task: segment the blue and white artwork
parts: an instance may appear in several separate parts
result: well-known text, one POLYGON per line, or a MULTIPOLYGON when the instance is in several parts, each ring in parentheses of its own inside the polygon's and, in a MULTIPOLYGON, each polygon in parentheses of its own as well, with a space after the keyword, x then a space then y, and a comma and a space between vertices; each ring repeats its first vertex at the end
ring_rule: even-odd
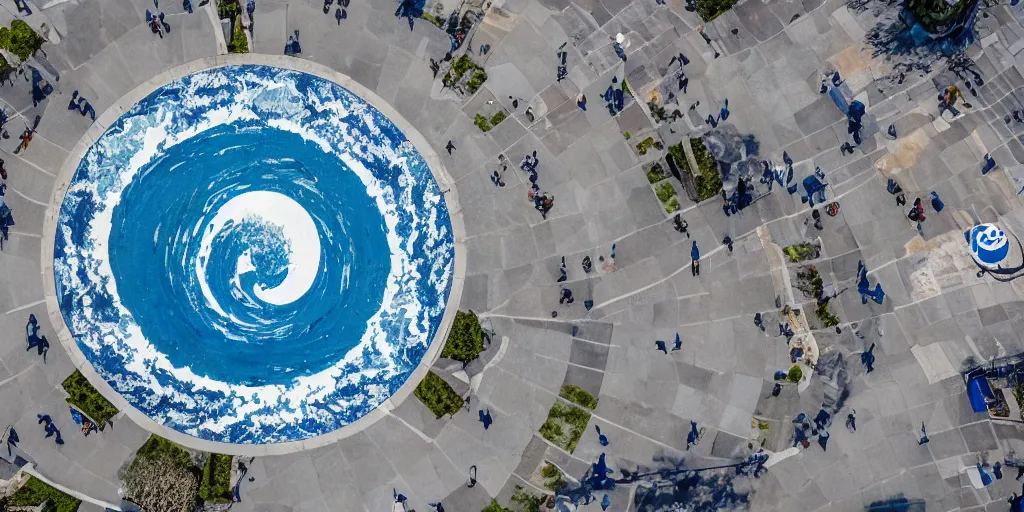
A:
POLYGON ((353 423, 393 395, 420 363, 441 322, 452 283, 454 240, 445 200, 424 158, 393 122, 358 96, 333 82, 305 73, 265 66, 230 66, 198 72, 161 87, 124 113, 86 152, 71 181, 59 213, 54 252, 54 272, 61 313, 77 345, 102 378, 139 410, 166 427, 203 439, 235 443, 277 443, 311 438, 353 423))
POLYGON ((978 264, 987 268, 994 268, 1005 259, 1009 251, 1008 239, 1004 231, 992 224, 981 224, 965 232, 965 237, 969 245, 971 255, 978 264))

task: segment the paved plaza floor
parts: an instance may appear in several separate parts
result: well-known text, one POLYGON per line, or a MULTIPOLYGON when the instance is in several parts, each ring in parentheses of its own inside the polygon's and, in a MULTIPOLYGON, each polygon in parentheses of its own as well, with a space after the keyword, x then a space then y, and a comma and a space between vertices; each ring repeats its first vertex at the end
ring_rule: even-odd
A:
MULTIPOLYGON (((449 512, 479 512, 494 498, 504 506, 518 490, 545 493, 539 468, 552 463, 570 479, 581 479, 603 452, 617 479, 633 473, 730 465, 765 449, 768 471, 749 479, 732 470, 709 473, 747 500, 737 509, 790 511, 856 511, 901 496, 930 510, 1003 511, 1021 484, 1013 467, 987 487, 973 485, 968 469, 1024 453, 1024 425, 973 411, 959 371, 975 363, 1024 352, 1024 285, 978 274, 962 232, 977 223, 992 222, 1023 237, 1024 123, 1003 118, 1024 104, 1024 8, 994 2, 977 18, 976 39, 964 53, 982 78, 974 92, 940 59, 927 69, 898 66, 912 56, 877 54, 867 37, 896 8, 881 1, 860 7, 837 0, 745 0, 704 27, 680 0, 494 0, 466 46, 490 77, 474 95, 464 95, 443 86, 429 67, 451 48, 448 35, 423 19, 410 26, 394 15, 395 1, 353 0, 341 24, 313 1, 257 0, 250 49, 257 54, 281 55, 288 35, 301 29, 301 56, 343 74, 379 95, 424 136, 453 178, 464 223, 465 279, 458 309, 476 311, 496 341, 469 370, 471 384, 446 360, 434 361, 434 371, 471 397, 470 410, 439 419, 411 395, 363 431, 314 449, 253 459, 233 512, 388 511, 396 488, 421 512, 440 501, 449 512), (689 234, 678 233, 645 174, 653 162, 666 163, 667 147, 711 130, 703 121, 728 99, 730 115, 719 129, 755 139, 758 157, 781 166, 783 151, 793 160, 794 184, 822 169, 827 200, 842 207, 815 227, 809 206, 779 185, 728 217, 718 197, 697 203, 670 177, 689 234), (794 448, 793 418, 803 412, 811 418, 835 395, 835 379, 804 364, 804 378, 772 397, 776 371, 788 371, 796 344, 812 359, 843 362, 842 397, 827 447, 794 448), (539 432, 563 385, 575 385, 599 398, 587 427, 572 454, 544 439, 539 432), (823 74, 840 71, 844 93, 866 105, 870 123, 863 143, 846 156, 838 147, 850 141, 846 117, 819 88, 823 74), (917 227, 886 190, 887 179, 897 179, 910 201, 936 191, 946 206, 917 227), (799 289, 810 264, 838 295, 827 304, 840 321, 840 332, 815 318, 815 299, 799 289), (555 201, 545 219, 527 197, 531 182, 517 163, 536 151, 540 185, 555 201), (960 117, 940 116, 935 96, 957 83, 971 104, 960 117), (883 303, 863 302, 856 290, 860 261, 887 293, 883 303), (623 111, 612 117, 600 96, 615 79, 632 89, 623 111), (781 248, 809 241, 820 247, 815 259, 789 262, 781 248), (510 116, 486 133, 474 125, 475 116, 503 109, 510 116), (678 90, 674 56, 685 54, 688 91, 678 90), (499 188, 490 181, 501 154, 511 162, 499 188), (648 101, 653 98, 678 118, 657 122, 648 101), (700 276, 692 275, 690 249, 695 240, 701 251, 700 276), (565 42, 567 78, 557 80, 558 51, 565 42), (495 422, 487 431, 477 421, 479 408, 488 408, 495 422), (696 446, 687 446, 691 420, 704 432, 696 446), (791 344, 776 331, 781 320, 796 330, 791 344), (663 147, 640 152, 636 144, 650 135, 663 147), (874 371, 867 373, 860 356, 873 345, 874 371), (560 285, 573 290, 574 304, 559 305, 560 285), (986 153, 999 164, 988 174, 980 172, 986 153), (556 283, 562 256, 568 265, 568 281, 556 283), (615 246, 614 268, 599 262, 615 246), (855 409, 856 432, 842 425, 855 409), (884 135, 891 123, 900 135, 893 141, 884 135), (625 60, 612 47, 620 33, 625 60), (581 92, 589 99, 585 112, 576 105, 581 92), (918 444, 922 422, 931 442, 918 444), (581 268, 585 256, 595 262, 591 273, 581 268), (603 447, 594 426, 610 441, 603 447), (477 484, 466 485, 474 466, 477 484), (760 312, 766 331, 753 323, 760 312)), ((86 438, 71 430, 59 447, 35 424, 38 413, 72 425, 61 383, 76 367, 57 342, 44 360, 24 347, 23 328, 30 313, 41 319, 42 333, 57 339, 46 311, 41 253, 52 193, 67 186, 55 177, 92 122, 65 107, 75 89, 102 114, 128 92, 175 66, 227 53, 212 3, 187 14, 177 2, 161 2, 172 31, 158 39, 144 23, 148 0, 28 0, 34 14, 22 17, 11 0, 0 0, 0 26, 20 17, 50 38, 32 64, 60 75, 50 99, 34 107, 25 76, 0 87, 12 138, 38 113, 42 121, 28 151, 2 155, 9 177, 5 200, 17 219, 0 259, 0 427, 16 426, 24 453, 46 479, 93 499, 82 510, 121 503, 119 472, 150 434, 122 412, 104 432, 86 438)), ((666 510, 643 502, 644 484, 626 483, 578 509, 597 510, 608 493, 611 511, 666 510)))

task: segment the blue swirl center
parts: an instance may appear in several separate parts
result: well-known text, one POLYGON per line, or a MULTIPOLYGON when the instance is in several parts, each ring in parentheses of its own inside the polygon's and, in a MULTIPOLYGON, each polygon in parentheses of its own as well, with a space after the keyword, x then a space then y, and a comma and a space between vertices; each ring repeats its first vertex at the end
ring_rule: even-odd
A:
POLYGON ((265 128, 255 132, 224 125, 164 150, 163 157, 140 169, 140 174, 123 190, 119 204, 114 208, 110 236, 110 261, 121 301, 141 327, 145 337, 177 367, 190 367, 194 373, 227 383, 249 385, 286 384, 297 376, 314 375, 334 364, 359 342, 369 320, 380 308, 391 263, 384 219, 356 175, 340 160, 292 133, 265 128))

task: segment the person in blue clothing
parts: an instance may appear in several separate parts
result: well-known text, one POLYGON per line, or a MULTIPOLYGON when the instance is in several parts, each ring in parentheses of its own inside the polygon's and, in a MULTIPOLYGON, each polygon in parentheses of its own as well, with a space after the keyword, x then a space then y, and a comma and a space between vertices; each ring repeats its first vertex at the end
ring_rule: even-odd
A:
POLYGON ((694 277, 700 274, 700 253, 696 241, 693 241, 691 251, 691 272, 694 277))

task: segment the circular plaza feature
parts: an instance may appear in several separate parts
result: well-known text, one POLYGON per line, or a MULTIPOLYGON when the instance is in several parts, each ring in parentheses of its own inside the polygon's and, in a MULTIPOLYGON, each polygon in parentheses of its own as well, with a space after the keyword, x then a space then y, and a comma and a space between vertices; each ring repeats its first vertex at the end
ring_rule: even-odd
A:
POLYGON ((305 440, 352 424, 392 397, 413 375, 442 325, 454 278, 455 240, 446 200, 427 160, 396 123, 357 94, 328 79, 298 71, 262 65, 231 65, 188 74, 152 91, 112 122, 86 151, 74 171, 56 219, 53 268, 59 310, 75 344, 99 376, 131 405, 158 423, 190 436, 225 443, 262 444, 305 440))

